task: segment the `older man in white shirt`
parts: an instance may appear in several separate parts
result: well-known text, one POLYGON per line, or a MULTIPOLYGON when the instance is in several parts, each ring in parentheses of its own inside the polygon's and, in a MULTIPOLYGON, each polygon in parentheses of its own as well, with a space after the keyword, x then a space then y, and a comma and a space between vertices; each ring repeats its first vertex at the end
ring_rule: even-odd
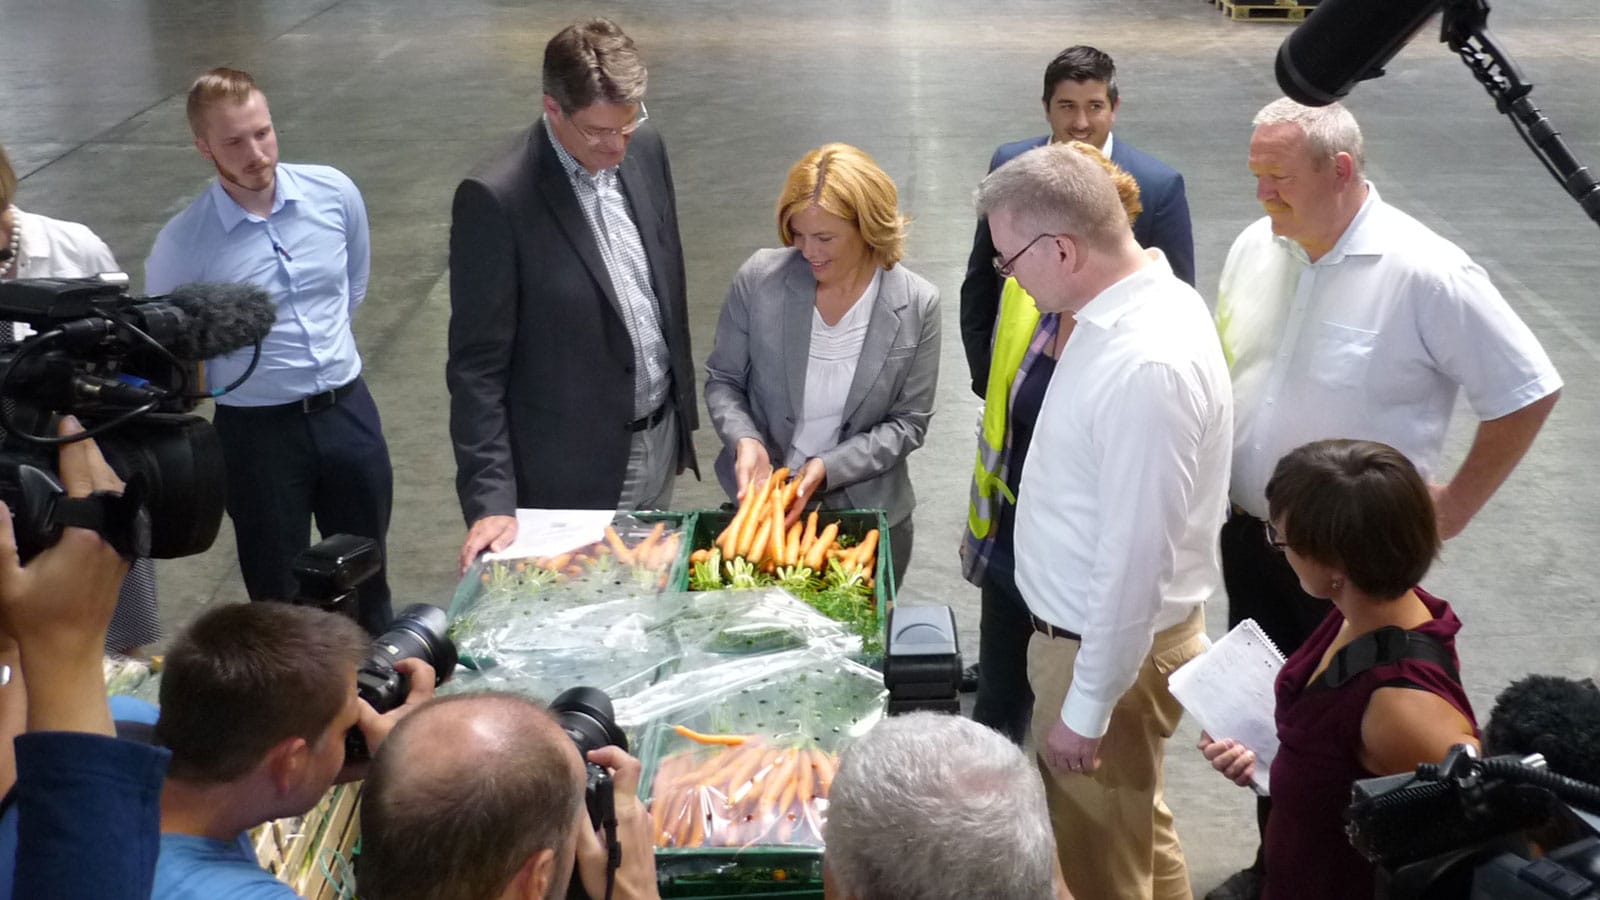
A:
POLYGON ((1033 729, 1066 883, 1078 897, 1187 899, 1191 896, 1184 859, 1162 791, 1163 752, 1182 711, 1166 688, 1166 675, 1203 649, 1203 604, 1221 583, 1214 533, 1225 515, 1233 404, 1226 366, 1202 298, 1174 275, 1162 254, 1137 245, 1110 178, 1097 164, 1067 147, 1049 146, 1028 152, 988 176, 978 190, 979 214, 988 217, 1002 272, 1012 273, 1044 312, 1070 313, 1077 321, 1048 388, 1022 478, 1016 528, 1017 581, 1036 628, 1028 650, 1029 681, 1036 695, 1033 729))
MULTIPOLYGON (((1329 438, 1359 438, 1387 443, 1404 453, 1433 485, 1440 535, 1447 540, 1460 532, 1501 485, 1528 449, 1557 399, 1562 381, 1536 338, 1501 296, 1487 276, 1461 249, 1384 201, 1364 175, 1363 136, 1353 116, 1339 104, 1314 109, 1283 98, 1264 107, 1255 118, 1248 160, 1266 216, 1244 229, 1231 248, 1220 280, 1215 314, 1238 402, 1230 495, 1234 509, 1220 537, 1230 625, 1253 617, 1286 655, 1302 644, 1331 609, 1328 603, 1305 594, 1283 554, 1266 546, 1266 485, 1280 457, 1305 443, 1329 438), (1457 395, 1463 394, 1480 422, 1468 454, 1448 481, 1438 477, 1442 447, 1457 395)), ((1259 853, 1256 862, 1207 895, 1207 900, 1252 900, 1260 894, 1264 873, 1259 853)), ((1263 798, 1257 805, 1262 828, 1271 805, 1263 798)))

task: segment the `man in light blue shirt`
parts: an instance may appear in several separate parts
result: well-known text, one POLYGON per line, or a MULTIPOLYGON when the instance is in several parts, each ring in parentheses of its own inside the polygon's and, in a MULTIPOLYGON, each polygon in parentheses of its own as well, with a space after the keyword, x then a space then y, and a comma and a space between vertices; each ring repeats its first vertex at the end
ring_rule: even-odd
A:
MULTIPOLYGON (((251 599, 289 599, 297 593, 291 560, 309 545, 312 516, 322 534, 348 533, 384 542, 392 505, 392 471, 377 409, 361 376, 362 364, 351 330, 351 315, 365 296, 369 266, 368 224, 362 196, 348 177, 332 167, 279 163, 275 132, 265 97, 245 72, 219 67, 197 79, 188 98, 188 117, 200 154, 215 166, 219 178, 163 228, 146 263, 146 289, 154 295, 188 282, 250 283, 268 291, 279 312, 251 373, 252 349, 207 361, 207 386, 219 399, 215 420, 229 474, 227 508, 234 525, 242 574, 251 599)), ((390 592, 382 569, 359 592, 359 620, 373 634, 381 633, 391 617, 390 592)))

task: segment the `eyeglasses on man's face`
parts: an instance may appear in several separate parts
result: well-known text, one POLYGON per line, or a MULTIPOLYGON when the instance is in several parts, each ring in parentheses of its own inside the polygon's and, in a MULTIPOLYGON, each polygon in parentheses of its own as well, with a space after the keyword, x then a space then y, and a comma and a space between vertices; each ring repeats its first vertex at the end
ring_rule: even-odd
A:
POLYGON ((576 131, 581 135, 590 146, 598 147, 610 140, 625 140, 631 137, 649 117, 645 104, 641 101, 637 117, 630 123, 618 129, 599 129, 589 128, 582 125, 569 115, 568 120, 576 131))
POLYGON ((1028 242, 1022 249, 1005 260, 998 253, 993 259, 993 264, 996 271, 1002 278, 1010 277, 1018 260, 1043 238, 1058 238, 1063 235, 1048 233, 1041 233, 1028 242))

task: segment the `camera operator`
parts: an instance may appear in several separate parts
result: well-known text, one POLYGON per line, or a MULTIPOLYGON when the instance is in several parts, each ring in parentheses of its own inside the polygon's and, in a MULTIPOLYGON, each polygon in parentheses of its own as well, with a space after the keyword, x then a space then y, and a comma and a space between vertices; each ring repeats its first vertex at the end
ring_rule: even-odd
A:
MULTIPOLYGON (((1284 664, 1275 683, 1275 720, 1280 745, 1269 772, 1273 805, 1265 833, 1265 900, 1366 900, 1374 895, 1374 869, 1352 848, 1341 821, 1355 780, 1411 772, 1421 763, 1436 763, 1458 744, 1477 745, 1472 711, 1459 675, 1453 639, 1462 625, 1448 604, 1417 586, 1439 551, 1440 530, 1428 487, 1407 457, 1390 446, 1369 441, 1329 440, 1306 444, 1280 458, 1265 489, 1269 516, 1260 539, 1285 556, 1305 593, 1332 601, 1333 610, 1284 664)), ((1240 743, 1202 733, 1200 749, 1216 769, 1240 785, 1250 784, 1255 755, 1240 743)))
MULTIPOLYGON (((9 681, 0 677, 0 742, 5 748, 2 777, 17 782, 5 805, 16 806, 16 843, 0 852, 0 883, 13 878, 0 895, 12 897, 117 900, 149 897, 160 813, 155 801, 169 754, 164 750, 115 739, 102 673, 103 646, 127 563, 95 531, 65 527, 58 541, 21 566, 9 509, 0 516, 0 660, 11 666, 9 681)), ((70 498, 90 498, 95 492, 120 493, 123 487, 91 439, 63 445, 58 453, 61 480, 70 498)), ((82 427, 70 416, 61 423, 61 435, 81 433, 82 427)))
POLYGON ((1512 683, 1498 695, 1483 734, 1485 756, 1542 754, 1550 771, 1594 785, 1600 785, 1600 687, 1590 678, 1578 680, 1556 676, 1533 674, 1512 683))
MULTIPOLYGON (((4 149, 0 145, 0 279, 89 277, 122 270, 105 243, 86 226, 23 211, 14 205, 18 180, 4 149)), ((155 566, 150 558, 135 559, 121 586, 117 608, 109 627, 105 647, 107 652, 127 654, 161 639, 155 566)), ((0 346, 25 336, 17 330, 17 323, 0 320, 0 346)))
POLYGON ((1018 746, 999 733, 963 717, 922 712, 884 719, 843 753, 832 787, 825 831, 824 888, 826 900, 935 900, 982 897, 992 900, 1037 900, 1044 897, 1071 898, 1061 875, 1043 784, 1036 769, 1018 746))
MULTIPOLYGON (((456 695, 434 701, 400 724, 375 756, 361 808, 362 853, 357 865, 362 900, 541 900, 566 896, 575 869, 583 890, 596 900, 606 897, 607 850, 591 824, 585 805, 585 768, 573 740, 546 709, 518 695, 491 692, 456 695)), ((590 751, 588 760, 613 771, 621 859, 611 897, 622 900, 658 897, 649 820, 637 796, 641 764, 617 746, 590 751)))
POLYGON ((410 678, 406 703, 381 716, 357 695, 357 670, 368 653, 370 639, 357 624, 343 616, 309 607, 270 603, 218 606, 202 615, 177 639, 166 658, 155 737, 172 752, 169 776, 161 797, 161 849, 153 896, 157 900, 228 900, 232 898, 294 898, 294 891, 261 868, 245 831, 273 819, 304 814, 322 798, 345 768, 346 733, 358 726, 369 747, 377 748, 395 723, 433 695, 434 672, 424 661, 409 658, 395 665, 410 678))

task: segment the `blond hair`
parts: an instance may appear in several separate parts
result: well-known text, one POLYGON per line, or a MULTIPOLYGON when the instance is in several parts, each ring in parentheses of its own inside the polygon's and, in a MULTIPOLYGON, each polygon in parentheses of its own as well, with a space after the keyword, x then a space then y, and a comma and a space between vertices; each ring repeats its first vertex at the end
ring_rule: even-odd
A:
POLYGON ((1136 179, 1120 166, 1113 162, 1097 147, 1082 141, 1071 141, 1066 145, 1074 150, 1096 161, 1110 176, 1131 225, 1143 211, 1140 188, 1136 179))
POLYGON ((808 153, 790 169, 777 205, 777 221, 780 239, 785 247, 794 245, 790 221, 795 214, 813 206, 854 224, 878 266, 889 270, 902 259, 907 220, 898 210, 898 192, 893 181, 866 152, 848 144, 830 143, 808 153))
POLYGON ((193 82, 187 98, 186 112, 189 125, 193 134, 199 138, 202 134, 205 114, 211 108, 222 105, 236 106, 247 102, 252 94, 260 91, 250 74, 245 71, 224 67, 210 69, 193 82))

